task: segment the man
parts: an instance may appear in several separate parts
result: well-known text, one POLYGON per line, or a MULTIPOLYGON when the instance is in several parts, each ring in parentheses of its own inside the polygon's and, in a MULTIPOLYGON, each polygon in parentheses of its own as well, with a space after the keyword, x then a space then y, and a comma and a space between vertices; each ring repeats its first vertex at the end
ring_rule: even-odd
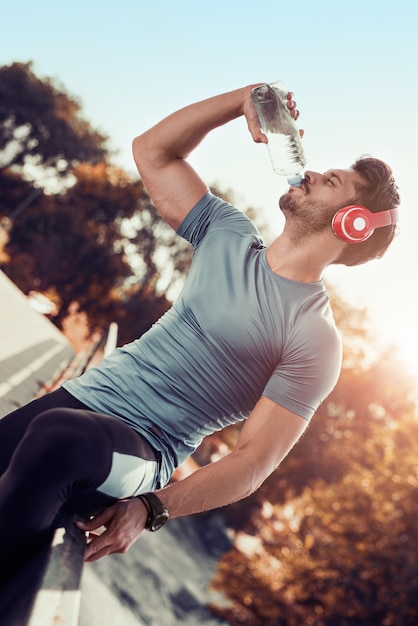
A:
MULTIPOLYGON (((138 170, 155 205, 165 220, 194 246, 193 262, 184 290, 168 313, 144 337, 112 353, 102 364, 53 393, 0 420, 0 555, 10 568, 16 568, 26 552, 39 547, 53 527, 56 516, 63 507, 79 513, 96 514, 89 522, 77 524, 93 537, 87 548, 86 560, 91 561, 114 552, 125 552, 144 529, 157 530, 167 519, 221 507, 251 494, 280 463, 304 432, 311 417, 338 380, 341 362, 341 345, 322 280, 323 270, 332 263, 357 264, 382 255, 394 237, 398 194, 390 169, 378 159, 362 159, 349 169, 330 170, 324 174, 307 171, 300 187, 292 187, 279 200, 286 222, 282 234, 266 249, 254 225, 238 210, 209 193, 207 186, 185 159, 210 131, 243 115, 254 142, 265 142, 251 98, 252 85, 196 103, 173 114, 134 140, 133 151, 138 170), (238 420, 245 420, 235 449, 220 460, 202 468, 180 482, 167 486, 172 471, 195 449, 204 436, 238 420), (369 219, 365 208, 351 225, 331 223, 341 208, 355 204, 366 205, 371 213, 385 211, 386 222, 363 241, 350 244, 350 226, 369 219)), ((293 102, 288 107, 296 115, 293 102)))

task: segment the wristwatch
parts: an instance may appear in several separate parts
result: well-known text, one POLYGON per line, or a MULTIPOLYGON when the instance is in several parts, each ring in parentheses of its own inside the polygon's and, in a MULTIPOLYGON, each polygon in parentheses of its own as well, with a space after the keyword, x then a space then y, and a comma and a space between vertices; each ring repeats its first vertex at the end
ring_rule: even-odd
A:
POLYGON ((169 517, 168 511, 162 502, 155 493, 150 492, 136 496, 142 501, 147 509, 148 515, 145 527, 148 530, 153 532, 159 530, 165 524, 169 517))

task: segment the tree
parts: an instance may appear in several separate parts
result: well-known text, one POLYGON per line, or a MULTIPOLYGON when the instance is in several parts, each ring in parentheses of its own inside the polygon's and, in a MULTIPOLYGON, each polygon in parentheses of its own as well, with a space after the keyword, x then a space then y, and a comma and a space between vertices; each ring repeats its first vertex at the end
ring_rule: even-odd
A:
MULTIPOLYGON (((418 611, 417 601, 418 535, 416 531, 416 510, 418 502, 415 461, 403 446, 396 445, 388 455, 387 462, 370 470, 359 467, 347 474, 336 486, 317 479, 299 497, 288 502, 286 506, 265 506, 256 545, 251 554, 239 545, 222 559, 215 586, 225 591, 234 604, 221 614, 233 625, 294 626, 301 624, 316 626, 341 626, 362 625, 413 626, 417 623, 418 611), (400 464, 398 457, 406 452, 409 458, 400 464)), ((418 430, 416 422, 408 433, 417 436, 418 430)))
POLYGON ((54 293, 59 312, 55 320, 59 324, 66 314, 70 304, 74 301, 95 320, 94 325, 101 325, 112 310, 113 289, 120 279, 129 272, 129 267, 125 262, 122 254, 114 254, 112 250, 100 242, 82 218, 82 214, 76 212, 64 204, 58 206, 55 197, 41 196, 34 205, 33 210, 27 212, 14 223, 10 241, 6 249, 9 255, 10 261, 6 269, 10 278, 26 293, 33 289, 38 291, 54 293))
POLYGON ((148 328, 169 304, 161 292, 180 280, 191 258, 187 243, 181 242, 157 214, 140 180, 134 180, 124 172, 109 163, 105 136, 92 128, 82 115, 81 105, 60 86, 50 79, 40 79, 33 72, 32 63, 0 67, 0 215, 9 232, 2 231, 2 262, 6 273, 26 293, 33 289, 42 291, 53 297, 60 310, 54 322, 60 325, 71 303, 77 301, 81 311, 86 312, 92 325, 106 326, 111 320, 124 321, 122 336, 130 340, 135 330, 148 328), (143 310, 138 312, 134 323, 133 304, 139 309, 141 295, 145 298, 143 310), (152 293, 155 297, 155 311, 152 312, 152 293), (59 184, 46 184, 52 180, 59 184))
POLYGON ((30 179, 36 178, 41 185, 39 168, 55 176, 62 176, 68 173, 79 162, 100 162, 107 158, 108 152, 106 145, 107 137, 94 128, 81 116, 81 104, 50 78, 40 79, 33 72, 32 63, 13 63, 12 65, 0 67, 0 171, 12 167, 30 179))
POLYGON ((170 304, 163 292, 182 277, 189 263, 191 254, 190 245, 180 239, 157 213, 140 180, 134 180, 123 171, 103 162, 97 165, 81 164, 73 170, 75 184, 64 193, 52 195, 40 194, 28 209, 15 218, 6 250, 10 260, 5 270, 11 279, 25 292, 35 289, 54 293, 59 312, 55 321, 59 324, 73 301, 77 301, 81 310, 87 313, 92 324, 105 326, 111 321, 124 322, 120 336, 129 342, 139 330, 148 328, 170 304), (136 321, 133 309, 140 306, 140 297, 144 297, 142 310, 138 310, 136 321), (152 305, 153 297, 155 301, 155 312, 152 305))

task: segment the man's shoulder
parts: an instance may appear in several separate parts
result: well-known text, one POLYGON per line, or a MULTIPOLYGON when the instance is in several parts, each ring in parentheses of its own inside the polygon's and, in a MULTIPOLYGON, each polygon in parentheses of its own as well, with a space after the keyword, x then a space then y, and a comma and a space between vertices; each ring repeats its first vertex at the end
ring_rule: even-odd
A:
POLYGON ((227 201, 208 191, 199 201, 186 217, 177 231, 178 234, 186 239, 194 245, 196 245, 211 231, 218 229, 223 231, 227 230, 235 232, 243 232, 259 236, 258 230, 254 223, 241 211, 236 207, 227 201))
POLYGON ((305 336, 307 344, 327 346, 339 350, 341 343, 341 335, 336 325, 331 304, 325 289, 319 287, 315 297, 308 298, 303 304, 296 301, 294 308, 294 328, 299 335, 305 336))

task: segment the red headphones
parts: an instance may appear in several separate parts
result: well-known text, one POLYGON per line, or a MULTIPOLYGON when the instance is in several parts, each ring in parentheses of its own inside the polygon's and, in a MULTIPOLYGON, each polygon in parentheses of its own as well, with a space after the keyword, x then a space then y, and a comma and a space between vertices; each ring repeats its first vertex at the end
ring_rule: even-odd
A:
POLYGON ((398 217, 398 213, 397 208, 374 213, 362 205, 351 205, 339 209, 335 214, 332 220, 332 229, 335 235, 344 242, 351 243, 361 243, 370 237, 376 228, 396 224, 398 217))

